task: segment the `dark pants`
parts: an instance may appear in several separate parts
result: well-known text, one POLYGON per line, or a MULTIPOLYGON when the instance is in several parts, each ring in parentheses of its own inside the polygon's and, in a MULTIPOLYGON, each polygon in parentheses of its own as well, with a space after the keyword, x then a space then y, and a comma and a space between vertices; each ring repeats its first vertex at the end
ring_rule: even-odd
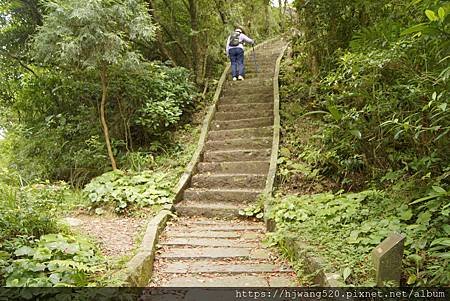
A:
POLYGON ((239 75, 243 76, 245 75, 244 62, 244 50, 238 47, 236 48, 230 48, 229 51, 229 55, 231 62, 232 77, 238 77, 239 75))

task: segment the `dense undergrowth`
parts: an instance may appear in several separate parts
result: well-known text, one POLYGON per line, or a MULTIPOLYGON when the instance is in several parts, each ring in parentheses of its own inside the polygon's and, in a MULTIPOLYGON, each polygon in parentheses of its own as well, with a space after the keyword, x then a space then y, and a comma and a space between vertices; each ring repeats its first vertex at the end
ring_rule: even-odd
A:
POLYGON ((402 284, 421 286, 442 286, 450 284, 450 182, 449 135, 450 131, 448 57, 448 30, 450 7, 447 1, 395 1, 378 1, 366 7, 364 1, 325 1, 313 4, 296 1, 300 19, 299 29, 304 34, 293 39, 292 59, 285 61, 281 81, 282 85, 283 143, 280 154, 278 178, 279 196, 272 214, 280 225, 278 236, 285 231, 293 231, 313 246, 315 251, 326 258, 330 264, 328 268, 341 272, 345 283, 352 285, 370 285, 374 282, 370 251, 393 231, 403 232, 406 237, 402 284))

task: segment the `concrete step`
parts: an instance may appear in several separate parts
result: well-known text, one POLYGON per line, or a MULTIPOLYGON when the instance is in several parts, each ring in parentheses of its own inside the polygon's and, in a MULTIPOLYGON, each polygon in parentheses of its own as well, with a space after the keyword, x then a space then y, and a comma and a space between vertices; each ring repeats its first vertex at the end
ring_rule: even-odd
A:
POLYGON ((255 103, 233 104, 219 104, 217 108, 218 112, 227 112, 254 111, 261 110, 265 111, 269 111, 273 110, 274 105, 270 102, 264 102, 260 103, 255 103))
POLYGON ((281 273, 292 272, 292 270, 288 267, 278 265, 270 263, 260 263, 256 262, 252 263, 231 263, 228 261, 219 261, 215 262, 200 260, 193 262, 171 262, 165 267, 164 272, 167 273, 179 274, 194 273, 196 274, 201 273, 215 273, 219 274, 224 273, 231 274, 242 273, 246 274, 261 273, 281 273))
POLYGON ((269 160, 271 155, 271 148, 267 149, 261 149, 235 150, 213 151, 206 151, 203 156, 203 162, 218 162, 251 161, 260 161, 269 160))
POLYGON ((167 246, 180 246, 203 247, 221 247, 244 248, 256 248, 260 246, 259 242, 252 241, 254 242, 249 242, 235 239, 201 238, 170 238, 159 243, 160 245, 167 246))
MULTIPOLYGON (((292 277, 276 275, 271 276, 259 275, 239 275, 227 276, 205 275, 192 275, 188 274, 183 276, 166 278, 161 287, 194 287, 199 289, 187 291, 185 298, 179 299, 178 293, 166 292, 161 296, 152 296, 151 301, 184 300, 234 300, 235 296, 233 295, 233 299, 225 298, 221 299, 217 296, 230 296, 229 289, 225 290, 222 295, 218 289, 210 290, 200 288, 209 287, 215 288, 220 287, 234 288, 245 287, 253 288, 270 287, 295 287, 296 284, 292 277)), ((240 296, 241 291, 237 291, 236 296, 240 296)), ((241 297, 245 300, 249 300, 251 298, 245 298, 241 297)), ((251 299, 255 299, 253 294, 251 299)), ((283 301, 287 299, 279 299, 283 301)))
POLYGON ((273 92, 272 90, 268 92, 254 91, 250 92, 252 93, 237 95, 224 95, 223 93, 219 101, 219 105, 222 104, 234 104, 255 103, 259 103, 266 102, 273 103, 274 98, 273 97, 273 92))
POLYGON ((171 228, 175 231, 183 232, 198 231, 212 231, 225 232, 229 231, 232 232, 236 232, 236 231, 245 233, 250 232, 261 233, 265 232, 265 228, 264 228, 262 223, 257 223, 254 225, 245 225, 239 224, 240 220, 236 220, 224 225, 206 225, 184 224, 178 224, 175 228, 171 228))
POLYGON ((251 80, 255 79, 260 80, 267 80, 272 79, 273 81, 273 78, 271 77, 273 73, 273 68, 269 69, 258 69, 258 73, 255 72, 257 71, 252 69, 246 72, 245 79, 243 82, 244 82, 247 80, 251 80))
POLYGON ((190 239, 195 238, 211 238, 218 239, 222 238, 233 239, 240 239, 242 235, 240 232, 218 231, 199 231, 195 230, 187 231, 183 230, 179 231, 176 230, 172 231, 166 232, 167 239, 186 238, 190 239))
POLYGON ((273 134, 273 130, 272 127, 260 127, 256 128, 248 128, 228 130, 210 131, 207 138, 211 141, 216 141, 218 140, 222 141, 228 139, 236 139, 243 138, 247 139, 254 138, 271 138, 273 134))
POLYGON ((262 174, 266 176, 268 172, 270 163, 269 161, 248 161, 246 162, 239 161, 235 162, 202 162, 198 163, 197 168, 198 173, 227 173, 234 174, 232 173, 247 174, 262 174))
POLYGON ((191 187, 196 188, 245 188, 260 189, 264 188, 266 180, 266 175, 258 174, 196 174, 192 179, 191 187))
POLYGON ((255 259, 268 260, 270 256, 267 250, 262 248, 241 248, 219 247, 215 248, 209 247, 187 248, 189 247, 174 247, 163 251, 159 256, 160 258, 176 260, 195 259, 205 259, 209 260, 222 259, 233 259, 237 260, 248 259, 255 259))
MULTIPOLYGON (((225 202, 218 201, 213 203, 209 203, 193 201, 188 201, 184 200, 175 205, 175 209, 178 214, 182 216, 196 216, 228 218, 240 218, 239 210, 245 209, 247 205, 240 203, 240 204, 225 202)), ((214 236, 214 232, 208 231, 208 233, 212 233, 213 237, 219 238, 225 235, 233 235, 231 234, 218 233, 214 236)), ((189 233, 190 237, 194 237, 195 233, 189 233)), ((207 233, 202 233, 202 235, 207 235, 207 233)), ((205 236, 196 236, 199 237, 207 237, 205 236)), ((187 233, 182 233, 185 235, 187 233)), ((239 237, 240 235, 236 236, 239 237)))
POLYGON ((211 130, 226 130, 235 129, 250 128, 263 127, 272 126, 273 124, 273 116, 270 117, 252 118, 237 120, 217 120, 212 122, 211 126, 211 130))
POLYGON ((272 141, 271 137, 269 138, 263 138, 241 139, 229 139, 222 141, 207 141, 205 145, 205 151, 229 150, 244 149, 263 149, 272 147, 272 141))
POLYGON ((273 86, 273 75, 269 73, 267 77, 266 77, 247 79, 242 81, 242 80, 235 81, 229 80, 225 82, 224 89, 240 89, 241 87, 250 86, 254 87, 257 86, 273 86))
POLYGON ((248 86, 244 86, 238 89, 225 89, 222 91, 222 95, 231 96, 238 96, 252 94, 250 93, 257 94, 255 93, 262 94, 267 94, 272 92, 273 94, 273 88, 272 84, 267 86, 260 86, 256 87, 248 86))
POLYGON ((273 111, 271 107, 269 110, 260 110, 246 111, 224 112, 216 112, 214 119, 214 120, 219 121, 223 121, 238 120, 255 118, 272 117, 273 115, 273 111))
POLYGON ((235 202, 244 205, 249 202, 255 201, 262 192, 262 189, 213 189, 189 188, 184 191, 184 200, 189 201, 193 201, 207 203, 211 204, 213 202, 228 202, 233 203, 235 202))

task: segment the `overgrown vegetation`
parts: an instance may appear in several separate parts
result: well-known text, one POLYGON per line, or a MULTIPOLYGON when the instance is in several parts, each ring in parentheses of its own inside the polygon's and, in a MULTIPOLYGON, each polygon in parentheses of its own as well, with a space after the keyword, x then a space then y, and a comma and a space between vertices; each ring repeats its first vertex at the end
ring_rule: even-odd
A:
POLYGON ((341 271, 347 284, 365 285, 372 284, 370 254, 371 249, 394 230, 407 235, 402 284, 422 286, 443 286, 449 283, 450 176, 449 139, 450 129, 448 67, 450 4, 446 1, 328 1, 298 1, 294 3, 299 13, 297 27, 300 33, 293 41, 292 58, 286 62, 282 78, 283 108, 290 111, 283 116, 284 129, 279 174, 280 194, 300 193, 308 195, 279 197, 278 204, 272 214, 280 223, 279 236, 284 230, 294 231, 316 248, 317 252, 328 259, 333 265, 329 268, 341 271), (302 125, 316 129, 304 132, 299 131, 302 125))

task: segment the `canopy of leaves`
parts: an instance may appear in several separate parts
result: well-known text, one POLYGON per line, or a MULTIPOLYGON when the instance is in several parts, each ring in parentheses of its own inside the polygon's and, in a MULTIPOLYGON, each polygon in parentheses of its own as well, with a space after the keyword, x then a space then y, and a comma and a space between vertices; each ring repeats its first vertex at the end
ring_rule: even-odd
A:
POLYGON ((36 53, 36 58, 42 62, 81 68, 97 68, 107 65, 123 64, 131 66, 140 62, 140 55, 132 49, 133 43, 148 43, 153 39, 156 29, 141 2, 136 0, 128 0, 119 2, 111 0, 60 0, 46 2, 46 9, 49 13, 44 16, 44 23, 34 38, 34 46, 36 53))

